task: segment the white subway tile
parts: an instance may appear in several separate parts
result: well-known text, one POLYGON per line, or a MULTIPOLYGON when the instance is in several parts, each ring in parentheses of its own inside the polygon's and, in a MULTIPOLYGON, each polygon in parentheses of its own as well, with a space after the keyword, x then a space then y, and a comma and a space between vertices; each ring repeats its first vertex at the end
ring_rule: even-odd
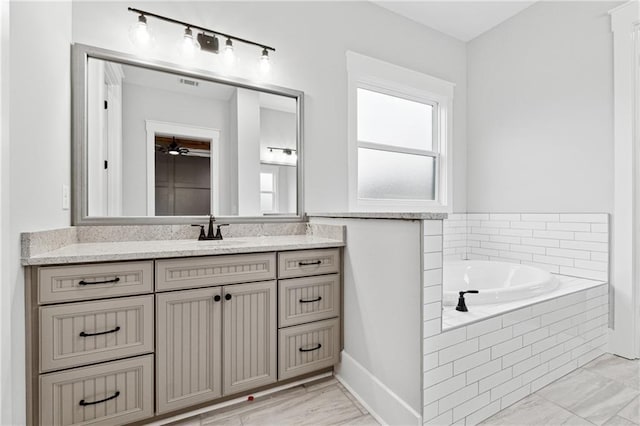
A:
POLYGON ((483 379, 479 381, 479 392, 482 393, 510 380, 513 378, 512 372, 513 371, 509 368, 502 370, 483 379))
POLYGON ((547 373, 548 373, 549 369, 549 365, 546 363, 538 366, 522 374, 522 383, 529 383, 542 376, 547 373))
POLYGON ((493 221, 520 221, 522 216, 518 213, 490 213, 490 220, 493 221))
POLYGON ((464 374, 462 374, 451 378, 431 386, 425 387, 424 392, 424 405, 428 405, 432 402, 437 400, 444 396, 448 395, 460 389, 464 388, 466 382, 464 374))
POLYGON ((445 363, 456 360, 478 351, 478 338, 474 338, 457 344, 441 350, 439 352, 440 363, 444 364, 445 363))
POLYGON ((494 228, 486 227, 480 226, 482 227, 472 227, 471 229, 471 233, 474 234, 497 235, 501 234, 500 233, 500 229, 498 228, 494 228))
POLYGON ((549 366, 549 370, 554 370, 571 361, 572 359, 572 353, 570 352, 566 352, 561 355, 550 360, 549 360, 548 364, 549 366))
POLYGON ((532 261, 532 256, 534 256, 530 253, 520 253, 504 251, 500 251, 499 256, 503 258, 527 261, 532 261))
POLYGON ((423 387, 429 387, 441 382, 452 377, 453 377, 453 363, 449 363, 442 366, 424 372, 423 377, 423 387))
POLYGON ((501 229, 500 231, 500 235, 512 236, 527 237, 532 237, 533 233, 533 231, 529 229, 501 229))
POLYGON ((575 232, 575 241, 584 241, 601 242, 608 243, 609 241, 608 234, 603 233, 581 232, 575 232))
POLYGON ((423 242, 424 240, 424 253, 438 252, 442 251, 443 237, 441 236, 425 236, 423 242))
POLYGON ((575 260, 575 265, 573 265, 577 268, 593 270, 598 271, 602 271, 606 272, 608 269, 608 264, 604 262, 591 261, 581 260, 575 260))
POLYGON ((574 240, 574 233, 572 232, 561 231, 549 230, 537 230, 532 233, 534 238, 548 239, 569 240, 574 240))
POLYGON ((556 310, 557 304, 555 299, 552 299, 547 301, 539 303, 536 304, 531 307, 533 316, 537 316, 540 315, 556 310))
POLYGON ((532 392, 530 384, 525 384, 522 388, 517 389, 502 397, 500 401, 501 403, 501 409, 504 409, 510 406, 516 402, 526 397, 532 392))
POLYGON ((492 352, 492 359, 498 358, 516 350, 522 348, 522 335, 502 343, 496 345, 491 348, 492 352))
POLYGON ((563 345, 561 344, 555 346, 540 353, 540 363, 544 363, 556 357, 561 355, 564 351, 563 345))
POLYGON ((560 247, 565 249, 580 250, 602 252, 608 252, 608 244, 606 243, 595 242, 573 241, 568 241, 560 240, 560 247))
POLYGON ((468 242, 473 242, 490 241, 490 235, 476 234, 471 233, 467 235, 467 238, 468 242))
POLYGON ((423 408, 423 421, 427 421, 432 419, 438 416, 438 402, 436 401, 432 403, 427 405, 423 408))
POLYGON ((438 356, 438 352, 437 351, 424 355, 423 358, 423 367, 424 371, 427 371, 438 367, 439 365, 438 356))
POLYGON ((538 238, 531 238, 523 237, 520 242, 524 245, 528 245, 546 247, 550 247, 559 248, 559 241, 554 239, 538 238))
POLYGON ((425 236, 432 235, 442 235, 443 224, 443 220, 424 220, 423 223, 424 234, 425 236))
POLYGON ((540 365, 541 363, 541 359, 540 355, 535 355, 530 357, 515 364, 514 363, 512 371, 514 377, 522 374, 540 365))
POLYGON ((482 379, 496 373, 501 370, 502 363, 501 359, 495 359, 495 360, 485 363, 467 371, 467 383, 469 384, 482 379))
POLYGON ((467 328, 467 338, 471 338, 483 335, 492 332, 496 331, 502 328, 502 318, 499 316, 468 325, 467 328))
POLYGON ((518 222, 514 221, 515 222, 511 222, 511 228, 516 229, 533 229, 542 230, 546 229, 546 223, 544 222, 528 222, 522 221, 518 222))
MULTIPOLYGON (((429 320, 423 322, 423 337, 428 338, 432 336, 439 335, 441 332, 441 324, 442 322, 440 317, 435 319, 429 320)), ((437 349, 432 349, 435 350, 437 349)))
MULTIPOLYGON (((574 259, 566 257, 551 256, 543 255, 533 255, 533 262, 546 263, 556 265, 569 266, 573 266, 574 262, 574 259)), ((550 251, 547 249, 547 253, 550 251)))
POLYGON ((509 228, 510 224, 510 222, 508 221, 504 221, 491 220, 487 221, 481 221, 480 227, 484 228, 509 228))
POLYGON ((523 336, 523 345, 527 346, 539 341, 549 336, 549 330, 547 327, 543 327, 525 334, 523 336))
POLYGON ((522 376, 518 376, 506 382, 491 389, 491 400, 495 400, 500 398, 518 389, 523 386, 522 380, 522 376))
POLYGON ((524 334, 540 328, 540 317, 536 317, 529 319, 513 325, 513 335, 516 336, 524 334))
POLYGON ((424 287, 423 292, 423 303, 429 303, 442 300, 442 285, 434 285, 432 286, 424 287))
POLYGON ((609 255, 608 253, 596 252, 591 252, 591 260, 595 261, 608 262, 609 262, 609 255))
POLYGON ((525 245, 517 245, 513 244, 510 246, 510 250, 515 252, 519 252, 536 254, 540 254, 544 255, 546 251, 544 247, 533 246, 525 245))
POLYGON ((424 254, 424 270, 430 270, 435 269, 442 268, 442 254, 439 252, 435 253, 428 253, 424 254))
POLYGON ((536 354, 544 351, 554 346, 555 346, 557 339, 556 341, 556 336, 554 335, 534 343, 531 347, 532 347, 532 354, 536 354))
POLYGON ((513 331, 511 327, 508 327, 491 332, 480 336, 479 339, 479 348, 484 349, 493 346, 497 344, 508 340, 513 337, 513 331))
POLYGON ((522 322, 528 320, 532 317, 532 311, 531 307, 526 307, 510 312, 503 315, 503 326, 505 327, 522 322))
POLYGON ((503 369, 511 366, 530 357, 531 355, 531 346, 526 346, 521 349, 515 351, 505 355, 502 358, 503 363, 502 364, 503 369))
POLYGON ((449 330, 435 336, 430 337, 424 340, 425 353, 430 353, 457 344, 466 340, 466 328, 462 327, 457 329, 449 330))
POLYGON ((594 360, 596 358, 602 355, 605 352, 600 348, 595 348, 590 351, 580 356, 577 361, 579 367, 583 366, 594 360))
POLYGON ((471 248, 470 251, 471 253, 489 256, 497 256, 501 253, 498 250, 481 248, 471 248))
POLYGON ((533 214, 521 214, 522 221, 528 221, 549 222, 559 222, 559 214, 532 213, 533 214))
POLYGON ((472 354, 459 359, 454 362, 453 367, 453 371, 456 375, 488 362, 490 361, 491 357, 490 349, 486 349, 479 352, 472 353, 472 354))
POLYGON ((483 248, 498 250, 509 250, 509 244, 505 243, 500 243, 488 241, 484 241, 479 245, 483 248))
MULTIPOLYGON (((575 250, 571 250, 562 248, 561 249, 551 248, 547 248, 547 255, 550 256, 564 257, 574 259, 583 259, 587 260, 590 259, 590 255, 588 251, 575 250)), ((562 245, 562 240, 561 243, 562 245)))
POLYGON ((494 401, 473 413, 469 415, 465 418, 465 426, 474 426, 487 419, 500 411, 500 401, 494 401))
POLYGON ((452 410, 448 410, 439 416, 424 422, 424 425, 433 425, 437 426, 450 425, 453 423, 452 416, 452 410))
POLYGON ((453 408, 453 422, 457 421, 478 410, 490 403, 490 395, 489 391, 479 395, 453 408))
POLYGON ((423 320, 429 320, 437 318, 441 318, 442 310, 441 302, 436 302, 432 303, 423 305, 423 320))
POLYGON ((517 236, 493 235, 490 235, 489 238, 491 242, 503 243, 512 244, 521 244, 521 241, 525 241, 523 240, 525 239, 517 236))
POLYGON ((489 220, 490 217, 488 213, 467 213, 467 219, 470 220, 489 220))
POLYGON ((576 276, 595 280, 604 281, 608 281, 608 273, 603 271, 596 271, 584 269, 576 268, 565 267, 561 266, 560 269, 560 273, 564 275, 576 276))
POLYGON ((603 233, 607 233, 609 232, 609 228, 608 224, 591 224, 591 232, 603 233))
POLYGON ((560 222, 576 222, 599 223, 608 223, 608 214, 603 213, 601 214, 560 214, 560 222))
POLYGON ((437 285, 442 285, 442 269, 434 269, 430 270, 424 271, 423 276, 423 284, 425 287, 437 285))
POLYGON ((577 368, 577 361, 572 362, 568 363, 557 369, 553 370, 546 374, 535 380, 531 384, 531 392, 535 392, 545 386, 565 375, 577 368))
POLYGON ((562 222, 558 223, 547 223, 547 229, 551 231, 562 231, 585 232, 591 230, 591 225, 587 223, 575 223, 562 222))
POLYGON ((444 397, 439 400, 439 411, 441 412, 452 409, 460 404, 473 398, 478 395, 478 383, 473 383, 449 395, 444 397))

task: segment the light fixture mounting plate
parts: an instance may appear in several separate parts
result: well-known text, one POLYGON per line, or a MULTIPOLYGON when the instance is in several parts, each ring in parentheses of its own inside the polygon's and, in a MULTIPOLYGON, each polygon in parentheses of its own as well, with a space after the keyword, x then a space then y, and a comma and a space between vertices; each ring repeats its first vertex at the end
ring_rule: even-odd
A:
POLYGON ((217 54, 219 51, 219 42, 217 37, 208 35, 200 32, 197 36, 198 43, 200 44, 201 50, 217 54))

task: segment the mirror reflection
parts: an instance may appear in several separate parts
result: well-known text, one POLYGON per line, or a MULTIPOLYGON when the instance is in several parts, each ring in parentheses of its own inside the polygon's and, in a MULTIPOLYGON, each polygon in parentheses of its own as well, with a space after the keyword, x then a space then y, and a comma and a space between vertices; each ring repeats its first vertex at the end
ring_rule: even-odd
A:
POLYGON ((297 107, 295 98, 89 57, 87 67, 87 216, 101 217, 142 216, 191 216, 196 215, 239 216, 296 215, 297 211, 297 107))

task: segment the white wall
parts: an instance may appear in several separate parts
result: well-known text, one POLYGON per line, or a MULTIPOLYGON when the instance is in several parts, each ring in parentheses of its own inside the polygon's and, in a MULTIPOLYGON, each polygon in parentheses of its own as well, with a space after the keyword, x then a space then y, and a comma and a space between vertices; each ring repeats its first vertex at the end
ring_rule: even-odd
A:
POLYGON ((16 425, 25 423, 25 379, 24 282, 20 259, 20 232, 55 228, 70 225, 69 211, 63 211, 61 201, 62 185, 70 182, 70 73, 71 3, 13 2, 10 7, 10 107, 9 128, 11 158, 8 182, 2 181, 2 197, 8 196, 8 206, 2 208, 2 221, 9 220, 10 232, 1 236, 7 243, 8 252, 3 252, 2 277, 2 329, 0 345, 2 364, 0 383, 2 390, 2 411, 1 424, 16 425))
POLYGON ((539 2, 469 43, 468 50, 468 211, 480 212, 499 211, 532 212, 611 212, 613 199, 613 105, 612 40, 608 12, 616 2, 539 2))
MULTIPOLYGON (((123 145, 124 149, 123 162, 123 210, 124 216, 133 215, 146 216, 147 175, 146 170, 147 153, 145 120, 153 120, 215 129, 220 131, 220 157, 226 160, 228 150, 229 102, 198 96, 191 96, 171 91, 124 83, 123 88, 123 145)), ((220 162, 221 204, 229 200, 225 194, 227 187, 228 161, 224 160, 220 162)), ((220 209, 226 209, 225 205, 220 209)))
MULTIPOLYGON (((454 106, 454 210, 465 210, 465 177, 466 51, 465 44, 367 2, 254 2, 134 2, 130 3, 110 2, 81 2, 73 4, 73 41, 126 52, 134 52, 127 38, 128 27, 137 19, 135 15, 127 11, 127 6, 136 7, 274 45, 277 50, 273 55, 273 67, 267 82, 304 91, 306 95, 305 114, 305 211, 338 211, 347 209, 347 122, 347 86, 345 50, 351 50, 456 83, 454 106)), ((157 45, 165 47, 152 54, 156 58, 183 62, 171 50, 180 35, 180 28, 149 18, 149 24, 155 26, 157 45)), ((257 49, 237 46, 242 65, 237 73, 242 77, 255 78, 259 53, 257 49)), ((206 55, 196 65, 216 71, 218 58, 206 55)))

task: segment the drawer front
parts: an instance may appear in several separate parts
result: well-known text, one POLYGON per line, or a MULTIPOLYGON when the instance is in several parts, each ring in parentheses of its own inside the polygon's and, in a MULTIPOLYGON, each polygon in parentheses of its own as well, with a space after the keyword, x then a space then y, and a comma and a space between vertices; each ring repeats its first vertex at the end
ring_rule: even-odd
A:
POLYGON ((128 356, 152 352, 154 347, 153 336, 153 295, 133 297, 41 307, 40 312, 40 371, 47 371, 78 366, 128 356))
POLYGON ((124 424, 153 416, 153 355, 148 355, 121 361, 106 363, 96 366, 67 370, 63 372, 40 375, 40 424, 60 426, 85 424, 98 425, 109 425, 124 424))
POLYGON ((160 291, 165 290, 187 288, 275 279, 276 273, 275 253, 258 253, 256 254, 248 254, 200 257, 185 259, 160 260, 156 262, 156 289, 160 291))
POLYGON ((340 250, 336 249, 302 250, 298 251, 282 252, 278 254, 279 258, 278 273, 279 278, 287 278, 336 273, 340 272, 340 250))
POLYGON ((340 310, 340 274, 334 274, 284 280, 279 281, 279 327, 285 327, 339 316, 340 310))
POLYGON ((149 293, 153 291, 153 262, 148 260, 143 262, 131 262, 53 267, 43 267, 38 270, 38 295, 40 304, 92 299, 135 294, 149 293))
POLYGON ((337 364, 339 360, 339 318, 303 325, 291 327, 279 330, 279 379, 283 380, 337 364))

